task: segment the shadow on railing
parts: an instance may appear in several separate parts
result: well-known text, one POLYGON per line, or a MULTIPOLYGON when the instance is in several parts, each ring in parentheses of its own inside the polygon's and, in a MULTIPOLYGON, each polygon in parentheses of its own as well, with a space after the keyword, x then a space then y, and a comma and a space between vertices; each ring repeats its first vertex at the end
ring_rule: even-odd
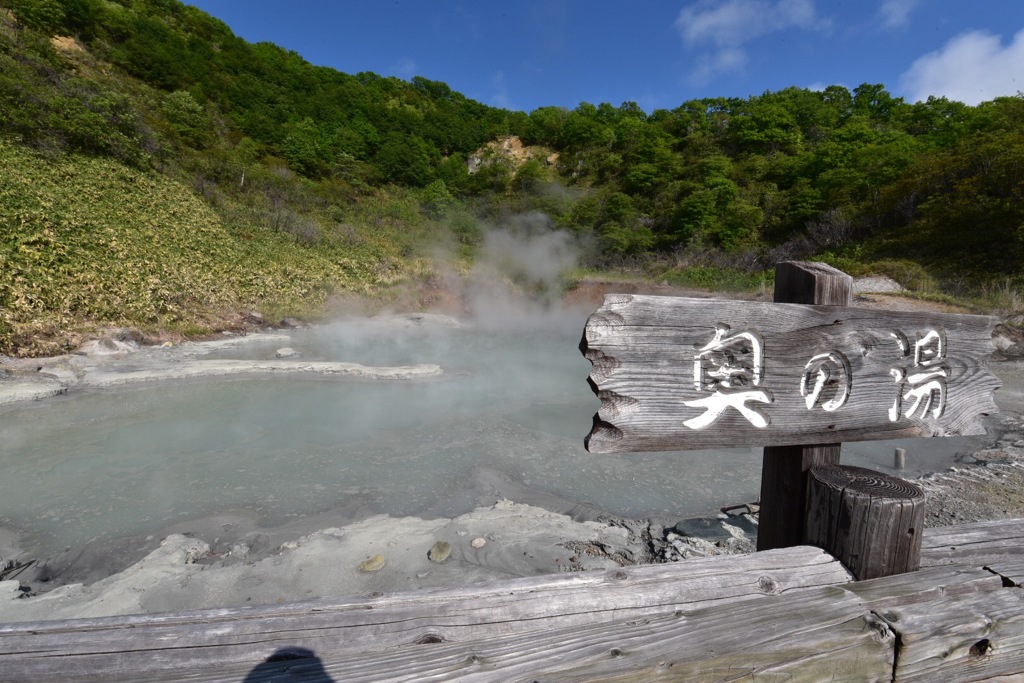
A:
POLYGON ((258 665, 246 676, 243 683, 265 683, 269 681, 300 681, 312 683, 336 683, 335 679, 331 678, 323 667, 322 661, 313 651, 299 647, 288 647, 279 649, 258 665))

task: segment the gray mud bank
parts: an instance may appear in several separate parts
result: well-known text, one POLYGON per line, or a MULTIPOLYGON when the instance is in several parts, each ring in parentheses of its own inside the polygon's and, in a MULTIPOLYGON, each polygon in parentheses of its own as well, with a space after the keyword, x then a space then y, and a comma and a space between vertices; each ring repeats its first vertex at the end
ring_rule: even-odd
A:
POLYGON ((147 382, 218 377, 252 374, 302 374, 372 380, 406 380, 435 378, 443 375, 443 369, 435 364, 388 367, 376 367, 347 362, 307 361, 293 357, 296 353, 287 346, 291 335, 279 333, 258 333, 242 336, 232 335, 220 340, 148 347, 139 346, 135 341, 118 339, 114 336, 88 342, 71 354, 39 359, 19 359, 0 357, 0 405, 48 398, 78 389, 102 388, 147 382), (279 341, 281 346, 274 359, 208 359, 203 357, 231 348, 279 341))

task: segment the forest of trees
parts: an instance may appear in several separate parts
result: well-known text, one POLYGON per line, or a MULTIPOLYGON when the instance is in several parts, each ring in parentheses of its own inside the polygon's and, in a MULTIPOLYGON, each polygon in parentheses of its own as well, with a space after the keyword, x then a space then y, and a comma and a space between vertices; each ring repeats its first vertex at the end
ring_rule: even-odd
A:
POLYGON ((559 227, 594 236, 594 263, 607 265, 658 256, 717 255, 720 261, 757 269, 783 258, 819 257, 846 264, 894 261, 948 280, 975 281, 1018 276, 1024 252, 1024 98, 1020 94, 972 106, 941 98, 910 104, 876 84, 808 90, 795 87, 745 98, 700 99, 648 113, 635 104, 582 103, 573 110, 547 106, 528 113, 493 108, 466 98, 443 83, 418 77, 409 82, 370 73, 348 74, 310 64, 297 54, 267 43, 247 44, 220 21, 177 0, 0 0, 14 27, 0 42, 0 133, 48 155, 72 151, 109 156, 140 168, 187 173, 213 185, 244 184, 245 169, 282 164, 323 192, 352 201, 379 188, 421 188, 486 213, 500 207, 544 209, 559 227), (534 159, 519 168, 498 162, 470 175, 466 160, 486 142, 511 135, 559 154, 554 169, 534 159), (88 49, 89 61, 75 63, 53 45, 52 36, 71 36, 88 49), (551 185, 565 189, 552 201, 551 185))

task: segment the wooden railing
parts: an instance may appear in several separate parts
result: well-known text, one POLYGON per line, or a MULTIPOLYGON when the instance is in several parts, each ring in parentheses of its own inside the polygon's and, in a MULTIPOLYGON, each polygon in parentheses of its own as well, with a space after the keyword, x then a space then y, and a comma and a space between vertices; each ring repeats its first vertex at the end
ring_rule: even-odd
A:
POLYGON ((465 587, 247 608, 0 625, 0 679, 9 683, 51 681, 237 681, 304 680, 339 681, 667 681, 785 680, 790 681, 968 681, 1024 673, 1024 519, 928 530, 925 535, 919 572, 855 582, 841 564, 819 549, 806 546, 667 564, 629 567, 612 571, 540 576, 465 587))

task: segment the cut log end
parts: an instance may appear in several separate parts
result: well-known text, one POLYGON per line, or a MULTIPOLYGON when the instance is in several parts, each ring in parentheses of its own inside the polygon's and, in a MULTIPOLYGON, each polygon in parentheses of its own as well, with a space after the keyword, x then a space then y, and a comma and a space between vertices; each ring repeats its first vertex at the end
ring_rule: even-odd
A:
POLYGON ((851 495, 877 496, 897 500, 923 500, 924 492, 921 487, 911 482, 873 470, 852 466, 843 466, 832 464, 824 464, 811 467, 811 474, 820 484, 836 490, 849 491, 851 495))
POLYGON ((809 472, 805 526, 805 542, 822 548, 837 558, 859 579, 875 578, 914 571, 920 567, 921 540, 925 514, 925 493, 919 486, 905 480, 863 468, 838 465, 814 465, 809 472))

